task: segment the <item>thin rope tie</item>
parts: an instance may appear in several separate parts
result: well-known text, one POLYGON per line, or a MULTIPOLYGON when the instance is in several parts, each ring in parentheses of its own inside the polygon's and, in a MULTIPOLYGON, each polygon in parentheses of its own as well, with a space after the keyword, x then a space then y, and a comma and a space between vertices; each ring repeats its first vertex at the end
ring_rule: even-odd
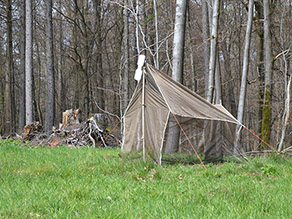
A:
POLYGON ((190 140, 186 134, 184 130, 174 114, 171 112, 171 113, 175 119, 180 128, 184 134, 188 141, 195 153, 197 157, 198 158, 205 169, 206 171, 207 169, 200 157, 192 144, 190 140))
POLYGON ((248 127, 243 126, 244 129, 242 130, 244 131, 245 128, 247 130, 253 135, 257 138, 263 143, 273 150, 274 151, 278 153, 276 154, 279 154, 280 156, 280 154, 276 149, 266 142, 261 138, 257 135, 255 133, 252 129, 246 128, 248 127))

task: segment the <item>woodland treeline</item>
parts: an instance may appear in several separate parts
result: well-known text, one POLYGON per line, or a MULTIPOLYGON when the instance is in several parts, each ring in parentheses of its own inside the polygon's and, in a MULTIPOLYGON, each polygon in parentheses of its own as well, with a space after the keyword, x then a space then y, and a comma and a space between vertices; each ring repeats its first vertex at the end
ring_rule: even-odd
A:
MULTIPOLYGON (((222 103, 235 117, 258 135, 266 142, 281 150, 291 146, 292 132, 290 121, 290 86, 292 65, 291 61, 292 25, 292 0, 166 0, 24 0, 1 0, 0 5, 0 134, 4 136, 16 132, 21 133, 25 125, 38 120, 48 131, 62 121, 62 112, 70 108, 82 110, 81 116, 83 120, 98 112, 108 113, 114 124, 121 118, 136 85, 134 77, 138 55, 145 54, 147 62, 169 75, 174 75, 174 36, 176 8, 181 2, 188 4, 181 16, 185 16, 183 41, 184 49, 180 60, 183 64, 182 83, 208 100, 213 103, 222 103)), ((247 144, 248 149, 258 150, 263 149, 259 140, 243 131, 242 138, 247 144)))

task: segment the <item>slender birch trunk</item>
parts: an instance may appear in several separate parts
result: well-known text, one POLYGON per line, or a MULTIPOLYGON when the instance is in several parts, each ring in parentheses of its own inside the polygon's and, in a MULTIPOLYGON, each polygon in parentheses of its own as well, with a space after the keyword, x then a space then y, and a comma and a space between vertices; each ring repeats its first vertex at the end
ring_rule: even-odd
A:
MULTIPOLYGON (((283 65, 284 70, 285 84, 285 98, 284 111, 282 117, 282 122, 281 137, 278 148, 279 153, 283 148, 284 150, 284 142, 286 135, 286 129, 289 121, 290 113, 290 94, 292 78, 290 74, 288 73, 289 63, 291 63, 287 59, 287 55, 284 49, 287 47, 287 46, 284 40, 284 36, 285 34, 283 30, 283 23, 284 17, 288 15, 288 14, 283 12, 281 15, 280 30, 280 34, 282 53, 282 58, 284 66, 283 65)), ((290 48, 286 51, 290 53, 290 48)), ((286 8, 290 8, 286 6, 285 9, 287 10, 286 8)))
MULTIPOLYGON (((245 43, 243 59, 243 64, 242 73, 241 84, 239 100, 237 116, 237 120, 241 123, 243 122, 244 109, 246 92, 247 81, 247 77, 249 64, 249 56, 251 37, 252 24, 253 14, 253 8, 254 0, 249 0, 248 17, 247 27, 246 30, 245 43)), ((237 134, 235 146, 234 151, 234 153, 238 152, 239 147, 240 135, 240 131, 239 131, 241 127, 237 127, 237 134)))
MULTIPOLYGON (((180 83, 182 83, 183 79, 183 75, 184 53, 185 30, 186 18, 186 14, 187 0, 177 0, 176 11, 175 21, 173 47, 173 65, 172 78, 176 81, 180 83)), ((177 152, 179 147, 179 137, 180 131, 179 127, 176 123, 175 121, 171 120, 169 122, 169 133, 167 139, 165 153, 169 153, 168 154, 177 152)), ((174 118, 169 118, 172 119, 174 118)))
POLYGON ((214 0, 213 6, 212 21, 211 35, 210 52, 209 68, 209 72, 207 96, 207 101, 212 102, 213 98, 214 86, 214 82, 216 66, 216 58, 217 44, 218 30, 218 26, 219 10, 220 0, 214 0))

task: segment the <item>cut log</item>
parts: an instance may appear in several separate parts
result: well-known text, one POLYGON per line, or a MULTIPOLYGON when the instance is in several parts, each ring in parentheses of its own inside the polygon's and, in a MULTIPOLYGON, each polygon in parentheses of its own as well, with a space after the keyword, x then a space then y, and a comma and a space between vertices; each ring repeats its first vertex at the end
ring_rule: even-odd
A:
POLYGON ((62 123, 60 127, 61 130, 68 126, 69 125, 77 124, 81 123, 79 121, 79 114, 82 112, 78 109, 74 110, 70 109, 63 112, 63 114, 62 123))

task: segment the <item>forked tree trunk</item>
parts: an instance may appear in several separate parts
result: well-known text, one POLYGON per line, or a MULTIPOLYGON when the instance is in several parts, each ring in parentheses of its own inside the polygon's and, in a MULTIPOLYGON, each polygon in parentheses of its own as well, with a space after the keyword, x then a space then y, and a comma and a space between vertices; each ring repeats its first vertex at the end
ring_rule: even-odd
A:
MULTIPOLYGON (((182 83, 183 79, 183 75, 184 53, 185 30, 186 16, 186 12, 187 0, 179 0, 177 1, 176 10, 175 25, 174 29, 173 54, 173 65, 172 78, 176 81, 180 83, 182 83)), ((177 125, 175 121, 171 122, 169 122, 169 133, 167 139, 165 153, 174 153, 178 151, 180 130, 178 125, 177 125)))

